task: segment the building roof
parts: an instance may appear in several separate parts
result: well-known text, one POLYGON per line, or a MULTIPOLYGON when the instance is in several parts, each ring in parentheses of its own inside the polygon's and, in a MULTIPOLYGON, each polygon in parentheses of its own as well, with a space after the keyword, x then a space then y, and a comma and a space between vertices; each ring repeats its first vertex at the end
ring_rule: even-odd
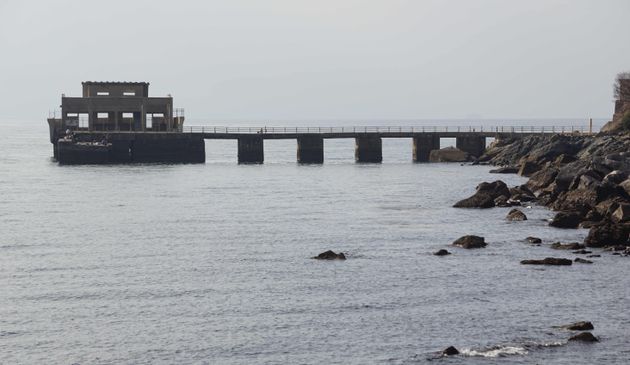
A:
POLYGON ((144 82, 118 81, 85 81, 81 84, 88 85, 149 85, 149 83, 148 82, 144 82))

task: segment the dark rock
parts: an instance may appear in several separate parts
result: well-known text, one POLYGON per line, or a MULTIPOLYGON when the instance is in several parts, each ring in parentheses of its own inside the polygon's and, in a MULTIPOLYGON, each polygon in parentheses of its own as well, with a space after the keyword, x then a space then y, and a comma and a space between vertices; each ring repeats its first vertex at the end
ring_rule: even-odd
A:
POLYGON ((535 201, 536 197, 534 193, 526 186, 528 185, 521 185, 510 189, 510 193, 511 195, 510 199, 515 200, 519 200, 517 201, 524 202, 535 201))
POLYGON ((575 331, 584 331, 593 330, 594 328, 593 324, 591 322, 587 321, 582 321, 562 326, 559 326, 559 328, 575 331))
POLYGON ((548 187, 554 182, 558 174, 559 170, 555 168, 545 168, 532 175, 526 184, 533 192, 538 191, 548 187))
POLYGON ((313 259, 328 260, 335 260, 337 259, 342 260, 346 260, 345 254, 341 252, 337 254, 331 250, 328 250, 328 251, 321 253, 317 256, 313 257, 313 259))
POLYGON ((528 177, 532 175, 541 169, 540 165, 534 162, 528 161, 524 161, 521 165, 518 172, 519 175, 528 177))
POLYGON ((550 245, 551 249, 566 250, 576 250, 583 249, 585 246, 576 242, 575 243, 571 243, 563 244, 559 242, 557 242, 550 245))
POLYGON ((557 165, 562 165, 576 161, 578 159, 574 156, 565 154, 561 154, 561 155, 557 157, 554 161, 554 164, 557 165))
POLYGON ((592 261, 580 258, 576 258, 573 262, 586 264, 590 264, 594 263, 592 261))
POLYGON ((527 220, 527 216, 521 211, 517 209, 512 209, 508 214, 506 218, 509 221, 523 221, 527 220))
POLYGON ((630 231, 629 227, 625 225, 608 223, 592 227, 589 232, 584 242, 587 247, 604 247, 610 245, 627 245, 630 231))
POLYGON ((624 204, 620 204, 619 205, 616 210, 612 213, 611 218, 613 222, 618 223, 626 222, 630 221, 630 204, 624 204))
POLYGON ((491 183, 483 182, 477 186, 476 193, 472 196, 456 203, 453 207, 462 208, 490 208, 495 206, 494 198, 495 199, 501 196, 509 197, 510 193, 506 184, 499 180, 491 183))
POLYGON ((625 180, 629 178, 627 172, 616 170, 615 170, 605 176, 602 181, 604 184, 609 183, 609 184, 618 185, 625 181, 625 180))
POLYGON ((592 333, 588 332, 583 332, 581 333, 576 335, 569 338, 569 341, 594 342, 598 342, 599 340, 592 333))
POLYGON ((598 258, 602 256, 598 254, 594 254, 592 255, 588 255, 585 257, 590 258, 598 258))
POLYGON ((452 244, 455 246, 461 247, 466 249, 483 248, 487 245, 484 237, 477 236, 473 235, 468 235, 461 237, 453 242, 452 244))
POLYGON ((508 167, 503 167, 495 169, 489 171, 490 173, 505 174, 514 174, 518 173, 519 169, 519 167, 511 166, 506 166, 508 167))
POLYGON ((442 351, 442 355, 449 356, 457 355, 460 353, 455 347, 451 346, 442 351))
POLYGON ((581 220, 582 216, 579 212, 558 212, 549 224, 551 226, 559 228, 577 228, 581 220))
POLYGON ((526 265, 572 265, 573 262, 569 259, 559 258, 548 258, 550 257, 540 260, 525 260, 521 261, 521 264, 526 265))
POLYGON ((542 240, 540 238, 536 237, 531 237, 531 236, 526 238, 526 241, 529 243, 535 244, 536 243, 542 243, 542 240))
POLYGON ((588 251, 583 249, 580 250, 572 252, 575 254, 581 254, 583 255, 592 253, 592 251, 588 251))
POLYGON ((441 249, 433 253, 433 255, 440 256, 450 255, 451 253, 445 249, 441 249))

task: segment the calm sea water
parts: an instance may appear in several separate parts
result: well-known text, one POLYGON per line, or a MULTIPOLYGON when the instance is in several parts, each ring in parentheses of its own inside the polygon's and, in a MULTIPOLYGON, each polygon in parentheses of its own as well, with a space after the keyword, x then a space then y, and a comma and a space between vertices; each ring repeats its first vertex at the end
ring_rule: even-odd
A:
POLYGON ((553 229, 546 225, 553 213, 537 206, 524 210, 530 219, 525 222, 505 222, 506 209, 466 210, 451 208, 452 203, 471 194, 479 182, 500 178, 512 185, 524 183, 521 177, 489 175, 488 167, 453 164, 412 164, 410 140, 384 140, 384 164, 354 164, 352 140, 325 141, 326 161, 323 166, 301 166, 295 163, 295 141, 266 141, 266 164, 255 166, 237 165, 235 141, 207 141, 207 164, 194 165, 59 166, 52 161, 45 122, 3 122, 0 145, 0 363, 13 364, 417 364, 622 364, 630 362, 630 259, 604 253, 592 264, 567 267, 535 267, 519 265, 519 260, 551 256, 573 258, 577 255, 524 244, 525 236, 541 236, 546 243, 581 241, 587 231, 553 229), (602 342, 595 344, 565 344, 571 334, 551 327, 581 320, 591 320, 602 342), (448 246, 455 239, 464 234, 485 235, 488 248, 469 251, 448 246), (329 248, 349 254, 346 262, 322 262, 309 258, 329 248), (430 361, 437 352, 453 344, 466 355, 430 361), (438 258, 430 253, 445 247, 455 254, 438 258))

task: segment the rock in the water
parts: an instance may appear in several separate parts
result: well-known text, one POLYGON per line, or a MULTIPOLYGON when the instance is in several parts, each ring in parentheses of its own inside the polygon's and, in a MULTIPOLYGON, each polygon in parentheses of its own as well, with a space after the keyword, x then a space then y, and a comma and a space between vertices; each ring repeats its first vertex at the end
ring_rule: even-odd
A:
POLYGON ((561 326, 559 327, 561 328, 574 331, 584 331, 593 330, 594 328, 593 324, 591 322, 587 321, 582 321, 570 324, 561 326))
POLYGON ((588 255, 585 257, 590 258, 598 258, 602 256, 598 254, 594 254, 592 255, 588 255))
POLYGON ((504 182, 498 180, 491 183, 485 182, 482 183, 477 186, 476 193, 472 196, 456 203, 453 207, 462 208, 490 208, 495 206, 495 199, 501 196, 510 197, 510 192, 507 186, 504 182))
POLYGON ((521 211, 517 209, 512 209, 508 214, 506 218, 509 221, 523 221, 527 220, 527 216, 521 211))
POLYGON ((572 265, 573 262, 569 259, 559 258, 544 258, 546 259, 538 260, 525 260, 521 261, 521 264, 526 265, 572 265))
POLYGON ((585 246, 576 242, 572 243, 563 244, 559 242, 557 242, 550 245, 551 249, 568 250, 576 250, 583 249, 585 246))
POLYGON ((337 259, 342 260, 346 260, 345 254, 341 252, 337 254, 331 250, 328 250, 328 251, 321 253, 317 256, 313 257, 313 259, 328 260, 335 260, 337 259))
POLYGON ((490 173, 507 174, 514 174, 518 173, 519 169, 519 167, 513 166, 506 166, 508 167, 503 167, 495 169, 489 171, 490 173))
POLYGON ((581 220, 582 216, 579 212, 558 212, 549 224, 551 226, 559 228, 577 228, 581 220))
POLYGON ((531 236, 526 238, 526 241, 529 243, 535 244, 542 243, 542 239, 541 239, 537 237, 531 237, 531 236))
POLYGON ((586 264, 590 264, 594 263, 592 261, 580 258, 576 258, 573 262, 586 264))
POLYGON ((450 255, 451 253, 445 249, 441 249, 433 253, 433 255, 440 256, 450 255))
POLYGON ((458 355, 460 353, 455 347, 451 346, 442 351, 442 354, 448 356, 458 355))
POLYGON ((588 251, 583 249, 580 250, 572 252, 575 254, 579 254, 583 255, 592 253, 592 251, 588 251))
POLYGON ((462 237, 461 237, 452 243, 455 246, 461 247, 467 249, 481 248, 486 247, 485 237, 483 237, 472 235, 467 235, 462 237))
POLYGON ((581 333, 576 335, 569 338, 569 341, 573 341, 592 342, 598 342, 599 340, 592 333, 588 332, 583 332, 581 333))
POLYGON ((430 152, 429 159, 430 162, 465 162, 470 160, 470 156, 468 153, 454 147, 450 146, 442 149, 437 150, 433 150, 430 152))
POLYGON ((630 228, 629 226, 618 224, 600 224, 602 225, 595 226, 591 228, 584 242, 587 247, 602 247, 612 245, 627 245, 630 228))

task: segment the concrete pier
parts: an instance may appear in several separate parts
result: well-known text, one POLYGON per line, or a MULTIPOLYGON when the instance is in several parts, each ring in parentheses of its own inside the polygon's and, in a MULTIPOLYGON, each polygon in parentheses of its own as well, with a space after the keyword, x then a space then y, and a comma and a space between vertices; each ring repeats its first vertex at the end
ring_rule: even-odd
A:
POLYGON ((485 136, 479 135, 462 135, 456 137, 456 147, 461 150, 470 154, 475 157, 480 157, 484 152, 486 148, 486 141, 485 136))
POLYGON ((300 163, 310 163, 319 164, 323 163, 324 159, 324 140, 322 137, 315 135, 310 135, 306 136, 301 136, 297 138, 297 161, 300 163))
POLYGON ((238 137, 238 163, 264 163, 264 146, 263 137, 260 135, 244 135, 238 137))
POLYGON ((429 157, 432 150, 440 149, 440 136, 436 134, 430 133, 426 133, 428 134, 423 134, 413 137, 413 162, 429 162, 429 157))
POLYGON ((362 163, 378 163, 382 162, 382 138, 377 136, 362 136, 355 138, 355 161, 362 163))

